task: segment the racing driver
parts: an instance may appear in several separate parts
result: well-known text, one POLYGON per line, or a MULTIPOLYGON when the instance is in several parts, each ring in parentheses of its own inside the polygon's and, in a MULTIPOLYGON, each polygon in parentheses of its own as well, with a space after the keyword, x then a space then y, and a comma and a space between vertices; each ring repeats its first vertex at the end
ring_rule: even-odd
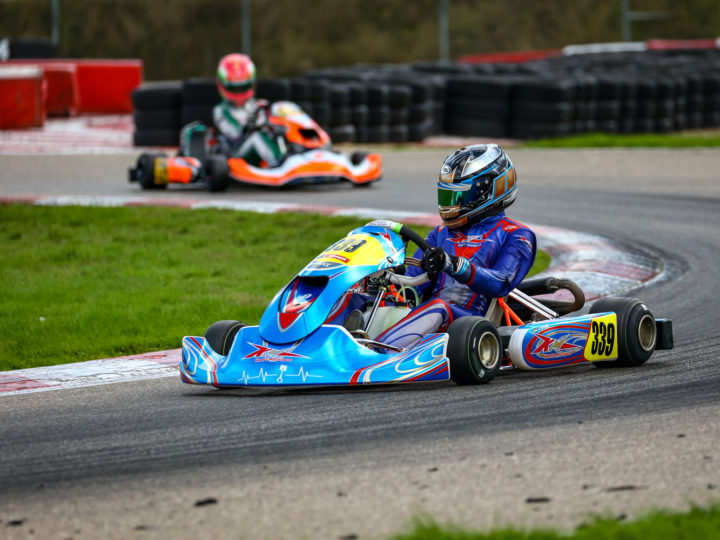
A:
POLYGON ((283 137, 275 136, 270 130, 262 129, 268 125, 266 110, 269 102, 254 98, 256 82, 256 69, 251 59, 245 54, 233 53, 222 57, 218 65, 216 83, 223 101, 213 108, 213 117, 215 126, 221 136, 221 142, 227 146, 222 151, 229 156, 241 157, 253 165, 271 167, 277 165, 285 153, 283 137))
MULTIPOLYGON (((446 158, 441 168, 437 186, 439 211, 443 224, 431 231, 426 239, 430 247, 423 252, 417 251, 414 258, 421 259, 421 269, 411 265, 407 270, 407 275, 417 275, 424 271, 431 277, 431 281, 417 288, 418 295, 425 300, 414 308, 407 316, 376 338, 379 342, 406 348, 412 347, 428 334, 443 331, 457 318, 468 315, 484 316, 492 299, 505 296, 523 280, 532 266, 536 251, 536 236, 527 226, 506 217, 504 210, 514 202, 517 194, 517 176, 513 163, 501 147, 495 144, 479 144, 461 148, 446 158)), ((357 325, 361 312, 357 310, 347 315, 345 326, 357 325)))

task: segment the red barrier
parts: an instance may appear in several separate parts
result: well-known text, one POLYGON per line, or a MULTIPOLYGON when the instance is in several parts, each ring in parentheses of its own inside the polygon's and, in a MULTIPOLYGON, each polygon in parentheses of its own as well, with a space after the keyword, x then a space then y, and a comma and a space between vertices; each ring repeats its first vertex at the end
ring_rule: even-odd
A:
POLYGON ((697 49, 710 49, 719 48, 718 40, 714 39, 701 39, 673 40, 656 39, 646 41, 647 50, 668 50, 697 49))
POLYGON ((76 60, 78 82, 80 89, 80 112, 89 113, 131 113, 133 109, 131 98, 131 92, 143 82, 143 64, 141 60, 76 60))
POLYGON ((47 86, 42 70, 34 66, 0 66, 0 125, 0 129, 7 129, 33 127, 38 127, 43 125, 46 115, 45 103, 47 86))
POLYGON ((473 64, 486 63, 521 63, 529 61, 561 56, 563 52, 559 49, 551 49, 549 50, 521 51, 472 54, 460 56, 457 61, 461 63, 473 64))
POLYGON ((133 109, 131 98, 132 91, 143 82, 143 60, 83 59, 63 59, 15 60, 10 59, 9 64, 31 64, 43 67, 61 64, 75 66, 78 91, 78 113, 131 113, 133 109))
POLYGON ((46 106, 48 116, 75 116, 79 108, 79 91, 76 68, 74 64, 45 63, 42 67, 47 81, 47 95, 46 106))

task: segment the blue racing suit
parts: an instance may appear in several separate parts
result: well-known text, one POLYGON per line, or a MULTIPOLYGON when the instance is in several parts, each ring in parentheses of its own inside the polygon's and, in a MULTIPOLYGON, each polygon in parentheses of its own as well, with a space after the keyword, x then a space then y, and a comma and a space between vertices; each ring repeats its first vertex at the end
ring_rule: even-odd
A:
MULTIPOLYGON (((482 221, 451 230, 444 226, 437 227, 428 234, 427 241, 431 246, 439 246, 449 255, 465 258, 469 264, 462 263, 462 270, 453 277, 445 272, 439 272, 436 280, 416 288, 420 298, 431 286, 430 299, 414 308, 407 316, 378 337, 378 341, 404 347, 411 347, 428 333, 445 330, 454 319, 468 315, 481 316, 485 314, 492 299, 505 296, 523 280, 533 264, 536 252, 536 239, 534 233, 523 224, 509 219, 501 212, 482 221)), ((414 266, 407 269, 407 275, 419 275, 423 270, 414 266)), ((418 250, 414 257, 422 259, 422 251, 418 250)))

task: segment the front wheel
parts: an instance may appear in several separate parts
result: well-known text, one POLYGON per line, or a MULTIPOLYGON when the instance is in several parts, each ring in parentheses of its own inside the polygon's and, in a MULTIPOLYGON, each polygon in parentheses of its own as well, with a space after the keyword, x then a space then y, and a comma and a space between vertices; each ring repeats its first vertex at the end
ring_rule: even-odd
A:
POLYGON ((650 357, 654 351, 657 343, 657 327, 653 315, 648 307, 639 300, 631 298, 607 297, 596 301, 590 309, 588 313, 595 313, 612 312, 616 313, 617 319, 618 359, 613 362, 596 362, 595 365, 599 367, 610 366, 624 366, 631 367, 643 365, 650 357))
POLYGON ((155 177, 155 165, 156 159, 165 158, 165 156, 160 154, 142 154, 138 159, 135 174, 138 182, 142 188, 146 190, 151 189, 163 189, 167 187, 167 182, 158 184, 155 177))
POLYGON ((482 384, 490 382, 500 370, 502 355, 502 342, 497 329, 489 320, 483 317, 465 316, 452 323, 448 330, 449 337, 447 349, 447 354, 450 364, 450 374, 453 381, 460 385, 482 384))
POLYGON ((224 320, 213 323, 204 333, 204 337, 212 349, 217 353, 223 356, 227 356, 233 344, 235 337, 240 329, 246 325, 240 321, 230 320, 224 320))

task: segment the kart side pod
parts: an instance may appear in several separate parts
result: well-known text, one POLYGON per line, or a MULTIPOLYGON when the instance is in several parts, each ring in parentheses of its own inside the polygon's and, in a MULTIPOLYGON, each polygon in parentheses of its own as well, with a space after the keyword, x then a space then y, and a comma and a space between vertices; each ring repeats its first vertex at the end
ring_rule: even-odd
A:
POLYGON ((531 323, 515 328, 510 336, 507 351, 513 365, 521 369, 532 370, 560 367, 587 362, 598 365, 639 366, 645 363, 656 349, 669 349, 673 347, 672 327, 670 319, 654 319, 648 307, 638 300, 626 298, 606 298, 596 302, 587 315, 531 323))
POLYGON ((526 370, 534 370, 566 366, 583 362, 614 361, 618 356, 617 317, 615 313, 606 313, 601 315, 566 318, 527 324, 516 328, 509 339, 508 354, 514 366, 526 370))

